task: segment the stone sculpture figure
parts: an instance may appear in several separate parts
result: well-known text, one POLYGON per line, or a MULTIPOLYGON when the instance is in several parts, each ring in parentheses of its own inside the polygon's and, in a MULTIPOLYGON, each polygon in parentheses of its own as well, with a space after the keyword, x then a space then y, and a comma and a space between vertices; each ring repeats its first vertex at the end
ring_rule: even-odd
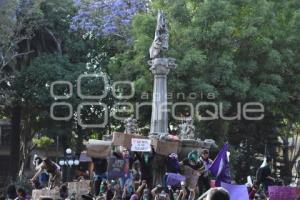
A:
POLYGON ((194 139, 194 135, 195 127, 193 124, 193 120, 192 118, 188 118, 184 124, 183 122, 180 126, 179 124, 180 132, 180 138, 183 139, 194 139))
POLYGON ((124 124, 125 128, 125 133, 132 134, 137 132, 137 120, 132 117, 130 117, 124 120, 125 126, 124 124))
POLYGON ((167 25, 167 21, 164 13, 162 12, 164 11, 160 11, 158 12, 157 21, 157 26, 155 32, 155 37, 153 42, 149 50, 150 55, 150 59, 159 58, 159 57, 163 57, 163 51, 169 50, 168 49, 168 43, 169 35, 167 25))

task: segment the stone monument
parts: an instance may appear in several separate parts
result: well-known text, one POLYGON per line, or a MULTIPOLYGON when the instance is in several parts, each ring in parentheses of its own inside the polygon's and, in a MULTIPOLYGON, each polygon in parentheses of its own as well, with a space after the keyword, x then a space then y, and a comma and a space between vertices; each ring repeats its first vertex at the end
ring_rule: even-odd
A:
POLYGON ((124 120, 125 132, 125 133, 130 134, 138 133, 137 132, 137 120, 132 117, 130 117, 124 120))
POLYGON ((189 118, 185 120, 187 121, 179 125, 180 131, 180 139, 188 139, 193 140, 195 139, 194 135, 195 137, 194 131, 195 133, 195 126, 193 124, 193 119, 191 118, 189 118))
POLYGON ((175 68, 176 66, 174 58, 168 58, 164 55, 168 49, 168 42, 169 36, 166 17, 163 11, 159 11, 157 18, 157 24, 155 32, 155 37, 153 42, 149 50, 151 60, 147 63, 151 66, 150 69, 154 77, 154 86, 153 91, 152 110, 151 121, 150 136, 159 137, 163 136, 168 134, 168 123, 167 100, 167 76, 170 70, 175 68))

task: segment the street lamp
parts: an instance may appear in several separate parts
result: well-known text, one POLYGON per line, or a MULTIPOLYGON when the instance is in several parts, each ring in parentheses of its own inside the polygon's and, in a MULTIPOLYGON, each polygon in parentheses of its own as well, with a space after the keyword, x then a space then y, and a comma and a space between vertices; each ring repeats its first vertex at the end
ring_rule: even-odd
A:
POLYGON ((63 167, 67 168, 67 181, 69 181, 70 171, 73 166, 75 166, 79 165, 79 160, 74 155, 73 157, 72 150, 71 148, 67 148, 65 151, 65 153, 64 158, 59 161, 59 165, 63 167))
POLYGON ((65 150, 66 154, 71 154, 72 152, 73 151, 69 148, 68 148, 65 150))

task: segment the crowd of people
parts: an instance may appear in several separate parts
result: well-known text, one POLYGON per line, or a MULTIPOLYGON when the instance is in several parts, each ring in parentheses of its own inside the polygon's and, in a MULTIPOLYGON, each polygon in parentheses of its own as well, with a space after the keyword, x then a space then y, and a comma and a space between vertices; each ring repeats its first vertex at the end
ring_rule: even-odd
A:
MULTIPOLYGON (((104 158, 92 158, 91 166, 88 171, 77 169, 76 174, 76 179, 91 179, 90 193, 82 195, 82 199, 115 200, 193 200, 197 199, 216 200, 223 200, 230 199, 227 191, 217 186, 211 189, 211 176, 209 172, 209 168, 213 162, 209 156, 209 150, 204 149, 200 156, 197 150, 190 152, 187 157, 179 162, 177 153, 173 153, 165 157, 164 163, 166 168, 165 173, 160 184, 153 183, 153 168, 156 163, 152 161, 156 153, 148 152, 142 152, 138 153, 129 152, 126 148, 121 151, 112 153, 116 158, 124 160, 124 171, 122 176, 115 178, 109 178, 108 169, 108 159, 104 158), (192 169, 199 172, 199 176, 196 187, 192 188, 184 181, 179 181, 170 185, 167 178, 172 174, 181 174, 182 166, 187 166, 192 169)), ((30 180, 34 188, 38 189, 59 187, 60 199, 72 199, 72 195, 68 193, 68 188, 66 184, 61 184, 61 170, 59 165, 47 158, 42 159, 37 156, 34 161, 36 173, 30 180)), ((257 171, 257 181, 253 184, 247 184, 249 195, 249 199, 264 199, 268 186, 273 185, 275 181, 271 174, 272 159, 268 158, 263 166, 257 171), (257 196, 260 189, 261 184, 262 192, 257 196)), ((6 199, 13 199, 26 200, 30 198, 23 188, 16 189, 13 185, 8 187, 6 199)))

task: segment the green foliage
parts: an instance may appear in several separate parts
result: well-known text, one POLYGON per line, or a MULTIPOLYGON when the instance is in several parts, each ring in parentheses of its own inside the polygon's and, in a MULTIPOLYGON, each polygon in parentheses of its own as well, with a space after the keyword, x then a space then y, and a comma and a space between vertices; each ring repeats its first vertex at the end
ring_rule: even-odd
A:
MULTIPOLYGON (((154 0, 151 5, 148 13, 137 15, 134 19, 132 29, 134 41, 133 45, 123 53, 115 55, 111 60, 110 67, 116 80, 121 77, 126 80, 132 80, 136 87, 136 98, 131 100, 141 102, 140 95, 144 92, 151 92, 152 79, 147 62, 149 58, 148 50, 154 37, 156 10, 163 9, 167 14, 170 31, 170 43, 169 56, 176 58, 178 66, 168 74, 168 92, 177 93, 183 92, 187 94, 194 93, 203 93, 204 97, 191 100, 184 99, 194 104, 205 101, 211 101, 224 104, 224 116, 234 116, 237 112, 237 103, 260 102, 265 106, 265 119, 258 121, 248 121, 243 119, 239 121, 228 121, 219 119, 214 121, 196 121, 197 130, 200 138, 213 138, 221 143, 227 140, 238 150, 240 144, 246 144, 247 154, 263 153, 266 142, 271 146, 278 134, 275 128, 280 126, 280 121, 284 118, 299 121, 299 104, 296 100, 300 89, 299 78, 299 36, 299 12, 300 4, 292 0, 283 2, 260 0, 253 1, 219 0, 202 1, 194 0, 176 0, 172 1, 154 0), (209 93, 213 93, 216 98, 212 100, 206 98, 209 93)), ((146 125, 150 123, 149 112, 142 112, 141 122, 146 125)), ((245 164, 250 167, 256 158, 252 157, 245 164)), ((205 114, 206 110, 211 108, 200 109, 200 115, 205 114)), ((179 123, 170 117, 170 123, 175 125, 179 123)), ((183 101, 180 99, 171 99, 172 102, 183 101)), ((182 113, 187 112, 183 108, 182 113)))
POLYGON ((33 144, 37 146, 39 148, 46 148, 52 145, 53 143, 54 145, 54 140, 46 136, 41 136, 43 137, 37 138, 36 137, 32 139, 33 144))

